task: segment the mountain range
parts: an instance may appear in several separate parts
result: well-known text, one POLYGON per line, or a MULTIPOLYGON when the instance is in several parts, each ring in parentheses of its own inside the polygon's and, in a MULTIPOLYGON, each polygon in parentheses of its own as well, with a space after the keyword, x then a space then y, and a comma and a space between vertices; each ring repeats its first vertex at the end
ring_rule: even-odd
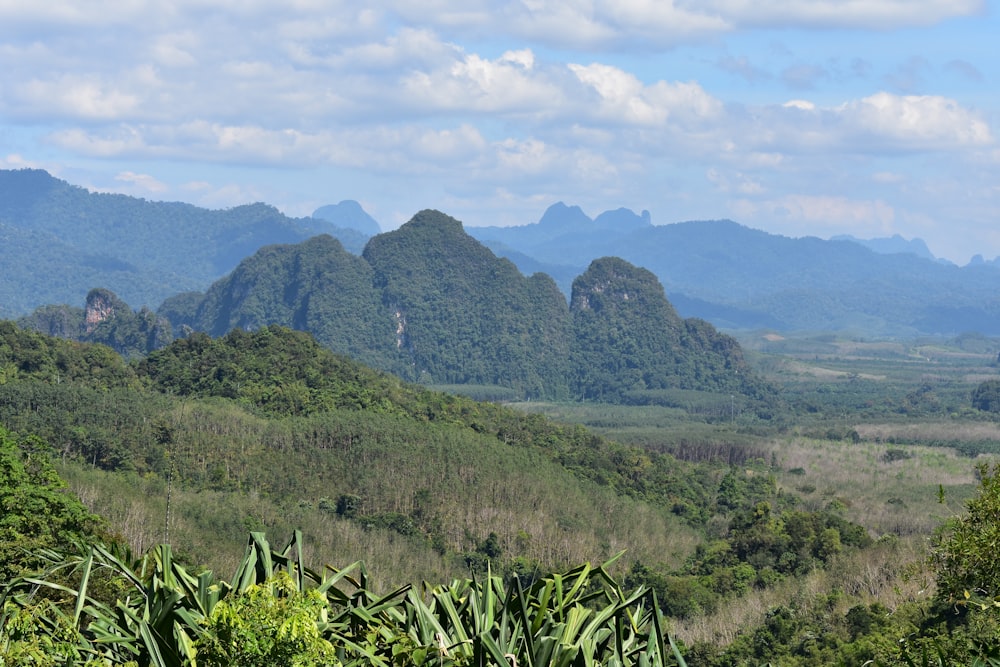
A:
MULTIPOLYGON (((698 317, 727 330, 830 331, 865 337, 946 335, 971 331, 1000 336, 1000 266, 981 257, 963 268, 935 259, 920 239, 843 239, 791 238, 754 230, 729 220, 681 222, 654 226, 649 212, 636 213, 624 208, 589 217, 579 207, 556 203, 535 223, 511 227, 465 227, 466 232, 528 276, 541 272, 550 276, 568 301, 574 281, 596 258, 614 256, 653 272, 682 318, 698 317)), ((359 257, 381 227, 354 201, 318 208, 310 218, 291 218, 263 203, 209 211, 189 204, 153 202, 126 196, 88 192, 39 170, 0 170, 0 257, 5 269, 0 276, 0 317, 18 317, 46 304, 80 304, 93 287, 107 288, 129 304, 153 307, 180 293, 205 290, 236 268, 240 261, 266 245, 298 243, 321 233, 335 237, 346 251, 359 257)))
POLYGON ((990 335, 1000 334, 1000 270, 995 262, 978 261, 963 268, 934 259, 921 240, 822 240, 814 237, 790 238, 755 230, 729 220, 699 221, 653 225, 648 214, 621 209, 590 218, 577 207, 558 203, 548 209, 538 223, 511 227, 469 227, 469 233, 525 270, 546 270, 566 292, 569 278, 594 257, 611 254, 652 271, 662 283, 670 299, 684 317, 700 317, 724 329, 770 329, 781 332, 830 331, 870 337, 951 334, 972 331, 990 335))
POLYGON ((124 195, 97 193, 69 184, 39 169, 0 170, 0 264, 0 318, 17 317, 45 304, 82 303, 90 288, 108 288, 129 303, 154 307, 168 297, 182 291, 203 289, 233 269, 241 260, 264 245, 297 242, 321 233, 335 234, 350 248, 359 253, 368 236, 319 218, 289 218, 270 205, 259 203, 222 210, 209 210, 182 203, 153 202, 124 195))
POLYGON ((303 242, 264 247, 203 293, 186 293, 166 300, 158 312, 178 330, 202 331, 217 337, 235 329, 253 330, 276 324, 310 332, 326 347, 413 382, 508 390, 511 397, 592 399, 610 402, 667 403, 678 400, 678 391, 691 390, 741 396, 756 407, 769 401, 772 393, 749 368, 737 343, 702 320, 683 320, 671 306, 654 274, 615 257, 597 259, 574 281, 569 304, 550 276, 538 273, 525 277, 512 262, 497 256, 465 232, 461 223, 439 211, 420 212, 399 229, 372 237, 360 257, 347 252, 338 240, 325 234, 303 242))

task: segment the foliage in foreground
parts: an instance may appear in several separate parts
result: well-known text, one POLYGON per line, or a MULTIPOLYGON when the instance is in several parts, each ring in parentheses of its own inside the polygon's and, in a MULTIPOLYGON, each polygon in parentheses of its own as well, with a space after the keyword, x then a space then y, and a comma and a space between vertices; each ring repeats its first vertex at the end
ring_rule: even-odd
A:
POLYGON ((526 589, 516 577, 507 583, 490 573, 481 581, 467 579, 418 591, 407 585, 382 596, 367 589, 364 565, 317 571, 302 566, 301 536, 297 533, 282 551, 273 551, 262 533, 252 533, 243 559, 231 580, 216 580, 210 570, 195 575, 174 560, 169 545, 161 545, 137 560, 101 545, 89 546, 72 555, 48 551, 49 567, 42 576, 17 578, 3 590, 0 620, 0 664, 153 665, 157 667, 188 665, 443 665, 684 665, 681 655, 666 634, 654 593, 643 589, 627 594, 609 575, 605 567, 582 566, 566 573, 541 577, 526 589), (124 592, 113 602, 91 589, 91 582, 101 576, 117 579, 124 592), (62 603, 37 598, 41 589, 62 595, 62 603), (68 576, 79 583, 74 587, 56 583, 68 576))
POLYGON ((57 475, 46 455, 47 445, 36 437, 16 438, 0 426, 0 582, 9 581, 12 577, 39 564, 33 552, 41 548, 65 547, 76 541, 99 533, 102 528, 100 519, 90 513, 78 499, 69 492, 64 481, 57 475))

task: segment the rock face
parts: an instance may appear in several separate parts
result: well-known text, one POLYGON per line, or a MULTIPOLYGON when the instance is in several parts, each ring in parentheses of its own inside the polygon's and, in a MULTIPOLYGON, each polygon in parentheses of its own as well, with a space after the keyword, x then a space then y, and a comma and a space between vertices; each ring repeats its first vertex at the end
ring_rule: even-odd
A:
POLYGON ((102 322, 114 317, 116 310, 125 304, 111 291, 104 289, 93 289, 87 294, 84 318, 85 334, 92 334, 102 322))

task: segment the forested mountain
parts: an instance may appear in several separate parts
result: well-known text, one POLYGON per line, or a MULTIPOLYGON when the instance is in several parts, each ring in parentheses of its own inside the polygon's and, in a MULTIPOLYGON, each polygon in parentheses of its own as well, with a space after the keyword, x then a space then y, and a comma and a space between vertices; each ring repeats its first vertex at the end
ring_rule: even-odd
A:
POLYGON ((33 313, 18 320, 20 326, 50 335, 82 342, 99 343, 109 347, 125 357, 136 358, 163 347, 173 341, 173 330, 169 321, 143 306, 137 312, 111 291, 103 288, 96 288, 88 292, 84 308, 62 305, 51 305, 38 308, 33 313))
MULTIPOLYGON (((573 281, 595 259, 612 255, 653 272, 682 316, 703 318, 718 327, 741 329, 770 328, 778 331, 831 330, 866 336, 979 333, 1000 335, 1000 263, 979 258, 963 268, 934 260, 920 240, 878 239, 869 241, 782 237, 751 229, 730 221, 708 221, 653 225, 650 214, 618 209, 590 218, 580 208, 559 203, 550 207, 538 223, 512 227, 468 227, 466 231, 500 256, 510 259, 524 274, 547 273, 569 299, 573 281)), ((175 294, 207 288, 264 245, 297 243, 324 232, 338 239, 347 251, 358 256, 379 226, 354 200, 318 208, 312 218, 293 219, 262 203, 210 211, 184 203, 153 202, 128 196, 89 192, 38 170, 0 170, 0 260, 5 268, 0 278, 0 317, 19 317, 47 304, 80 304, 91 288, 107 288, 135 307, 152 306, 175 294)))
POLYGON ((592 220, 577 208, 560 203, 551 207, 538 223, 515 227, 469 227, 468 232, 497 252, 523 267, 546 271, 557 277, 564 293, 572 289, 566 275, 579 272, 596 257, 613 255, 653 271, 665 288, 668 296, 684 316, 702 317, 723 328, 767 328, 783 331, 810 330, 842 331, 871 336, 886 335, 947 334, 975 331, 990 335, 1000 333, 1000 269, 994 263, 980 262, 962 268, 919 255, 920 246, 912 246, 913 252, 880 253, 854 241, 827 241, 812 237, 790 238, 757 231, 727 220, 652 225, 648 214, 639 215, 623 210, 608 212, 592 220))
POLYGON ((511 390, 511 397, 584 398, 639 402, 669 402, 669 388, 742 394, 761 404, 771 395, 746 366, 738 345, 705 322, 684 321, 674 312, 654 276, 621 260, 599 260, 579 281, 579 294, 570 308, 552 278, 542 273, 525 278, 509 260, 499 258, 465 232, 460 222, 437 211, 423 211, 397 230, 372 237, 360 258, 346 252, 335 239, 321 236, 297 245, 265 247, 201 296, 187 293, 167 300, 158 312, 176 326, 221 336, 232 328, 255 329, 270 323, 311 331, 322 344, 410 380, 439 385, 499 387, 511 390))
POLYGON ((707 321, 692 319, 682 320, 665 297, 662 286, 651 272, 637 268, 618 258, 606 258, 594 261, 588 270, 573 282, 571 306, 574 333, 571 353, 572 387, 574 395, 589 399, 616 402, 624 397, 636 402, 657 402, 657 398, 669 395, 665 390, 683 388, 709 391, 746 393, 761 399, 766 398, 767 390, 744 360, 742 351, 735 340, 717 332, 707 321))
POLYGON ((154 202, 122 195, 94 193, 55 178, 41 170, 0 170, 0 260, 5 268, 0 277, 0 317, 19 316, 45 304, 81 303, 90 288, 105 287, 135 305, 156 305, 169 296, 185 290, 203 289, 235 267, 238 262, 264 245, 297 242, 319 233, 345 236, 359 253, 366 237, 357 231, 340 229, 329 222, 308 218, 292 220, 266 204, 253 204, 225 210, 207 210, 186 204, 154 202))
POLYGON ((371 363, 384 360, 384 352, 394 346, 394 322, 390 314, 380 307, 380 292, 374 287, 374 271, 364 259, 346 251, 338 240, 325 234, 294 245, 267 246, 239 264, 233 272, 212 285, 204 295, 195 293, 180 294, 165 301, 158 312, 180 330, 188 329, 207 332, 214 337, 222 336, 234 328, 253 330, 269 324, 277 324, 308 331, 332 350, 371 363))
POLYGON ((572 334, 566 302, 551 278, 540 273, 525 279, 511 262, 499 258, 466 233, 459 221, 434 211, 423 211, 398 230, 371 238, 362 255, 375 271, 375 283, 382 293, 381 303, 395 317, 396 348, 403 356, 401 361, 412 369, 408 374, 402 367, 403 376, 437 383, 497 385, 514 388, 529 396, 565 396, 568 345, 572 334))

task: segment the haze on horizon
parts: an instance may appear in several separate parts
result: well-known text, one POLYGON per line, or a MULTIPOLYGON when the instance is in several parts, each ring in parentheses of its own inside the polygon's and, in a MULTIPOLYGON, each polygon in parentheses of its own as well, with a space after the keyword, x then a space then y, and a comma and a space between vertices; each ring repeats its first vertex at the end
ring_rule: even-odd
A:
POLYGON ((22 3, 0 0, 0 168, 38 167, 86 188, 217 208, 264 200, 297 217, 345 199, 356 199, 386 228, 396 227, 423 208, 438 208, 471 226, 533 223, 556 200, 579 206, 591 216, 621 206, 651 212, 654 224, 721 217, 783 236, 922 237, 935 255, 964 265, 973 255, 1000 256, 1000 91, 994 41, 1000 30, 996 0, 799 0, 782 2, 597 0, 499 2, 495 0, 348 3, 209 0, 22 3))

